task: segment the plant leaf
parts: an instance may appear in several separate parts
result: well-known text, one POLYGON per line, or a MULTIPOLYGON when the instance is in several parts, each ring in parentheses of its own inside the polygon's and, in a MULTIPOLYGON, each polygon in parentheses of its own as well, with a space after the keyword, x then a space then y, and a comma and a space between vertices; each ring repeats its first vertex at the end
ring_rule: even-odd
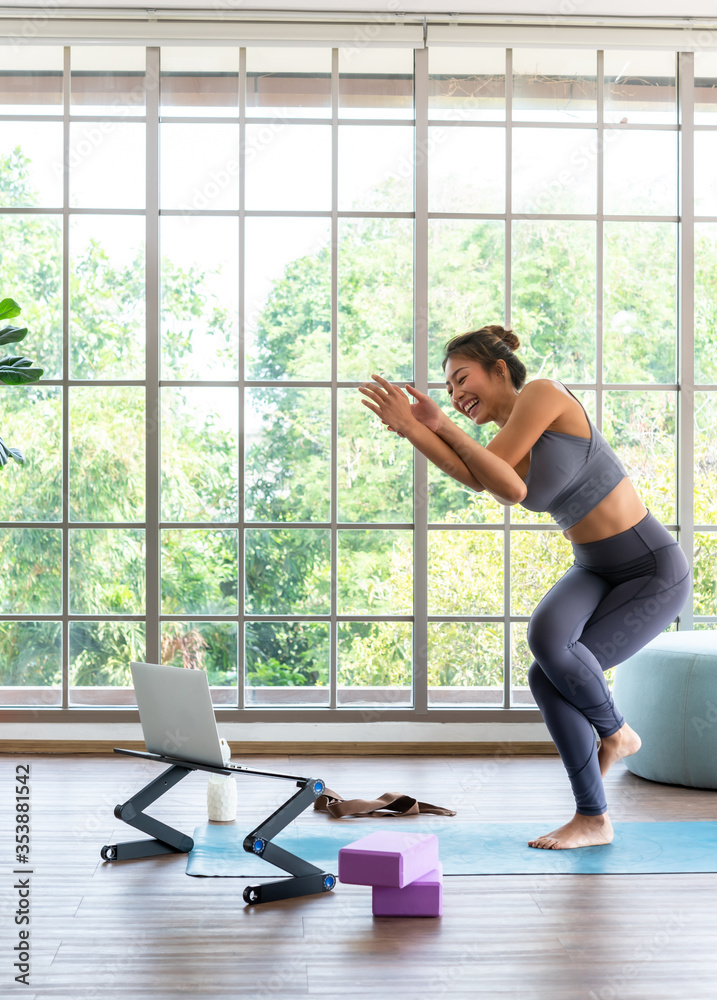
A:
POLYGON ((26 335, 28 331, 27 328, 19 328, 9 325, 0 330, 0 344, 12 343, 21 341, 26 335))
POLYGON ((22 310, 20 306, 12 298, 6 298, 0 301, 0 319, 6 319, 13 318, 19 315, 22 310))
POLYGON ((30 359, 20 356, 8 356, 0 360, 0 380, 6 384, 11 385, 25 384, 38 381, 41 377, 43 373, 42 369, 32 367, 33 363, 30 359))
POLYGON ((25 368, 31 366, 32 362, 27 358, 23 356, 6 356, 0 360, 0 368, 8 367, 21 368, 25 368))
POLYGON ((36 382, 41 378, 44 373, 44 369, 34 368, 6 368, 0 367, 0 381, 8 385, 21 385, 36 382))

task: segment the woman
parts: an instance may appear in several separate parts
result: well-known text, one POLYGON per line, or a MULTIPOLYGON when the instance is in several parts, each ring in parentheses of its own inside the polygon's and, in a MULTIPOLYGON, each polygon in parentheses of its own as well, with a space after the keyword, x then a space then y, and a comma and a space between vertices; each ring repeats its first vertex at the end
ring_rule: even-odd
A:
POLYGON ((434 400, 406 385, 412 400, 377 374, 360 388, 364 404, 443 471, 475 491, 487 490, 503 505, 521 504, 532 511, 549 511, 572 544, 576 562, 542 599, 529 621, 528 642, 535 659, 528 672, 529 685, 571 780, 577 810, 570 822, 528 843, 535 848, 567 849, 610 843, 613 837, 602 781, 612 764, 638 750, 642 742, 616 709, 602 672, 626 659, 667 627, 683 608, 689 589, 689 565, 677 542, 645 508, 616 455, 593 425, 577 398, 558 381, 538 378, 524 386, 526 370, 514 353, 520 342, 513 333, 497 325, 454 337, 446 346, 443 366, 453 407, 476 425, 494 422, 500 430, 484 448, 446 416, 434 400), (598 750, 592 727, 601 738, 598 750))

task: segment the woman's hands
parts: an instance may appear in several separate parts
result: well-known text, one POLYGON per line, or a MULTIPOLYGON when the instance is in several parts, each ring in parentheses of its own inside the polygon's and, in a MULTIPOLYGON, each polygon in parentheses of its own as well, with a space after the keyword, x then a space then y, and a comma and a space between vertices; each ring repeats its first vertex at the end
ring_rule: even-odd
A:
POLYGON ((400 389, 378 375, 372 374, 375 384, 365 382, 358 390, 369 399, 363 399, 362 403, 374 412, 389 429, 404 437, 412 421, 415 420, 437 433, 444 414, 437 403, 429 396, 420 392, 408 384, 404 387, 416 401, 412 403, 400 389))

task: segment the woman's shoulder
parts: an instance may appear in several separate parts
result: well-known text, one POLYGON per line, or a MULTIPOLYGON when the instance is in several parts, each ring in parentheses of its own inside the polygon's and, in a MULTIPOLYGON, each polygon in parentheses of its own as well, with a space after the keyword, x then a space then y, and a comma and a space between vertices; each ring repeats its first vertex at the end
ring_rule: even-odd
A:
POLYGON ((558 399, 562 397, 568 400, 573 398, 568 389, 560 382, 556 380, 547 378, 536 378, 525 384, 521 391, 520 395, 525 395, 526 399, 531 398, 535 400, 544 399, 558 399))
POLYGON ((592 433, 588 417, 581 403, 562 382, 552 379, 540 378, 527 383, 521 393, 528 393, 523 402, 535 412, 546 414, 545 420, 549 420, 545 429, 556 432, 589 439, 592 433))

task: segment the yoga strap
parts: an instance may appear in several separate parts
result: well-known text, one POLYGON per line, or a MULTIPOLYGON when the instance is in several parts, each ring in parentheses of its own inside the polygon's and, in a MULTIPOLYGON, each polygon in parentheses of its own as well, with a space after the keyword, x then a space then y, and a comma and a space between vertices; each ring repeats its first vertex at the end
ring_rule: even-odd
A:
POLYGON ((327 787, 324 792, 314 801, 314 809, 326 812, 336 818, 348 816, 407 816, 421 814, 431 814, 449 816, 456 815, 455 811, 442 807, 422 802, 411 796, 402 794, 385 793, 375 800, 352 799, 347 801, 327 787))

